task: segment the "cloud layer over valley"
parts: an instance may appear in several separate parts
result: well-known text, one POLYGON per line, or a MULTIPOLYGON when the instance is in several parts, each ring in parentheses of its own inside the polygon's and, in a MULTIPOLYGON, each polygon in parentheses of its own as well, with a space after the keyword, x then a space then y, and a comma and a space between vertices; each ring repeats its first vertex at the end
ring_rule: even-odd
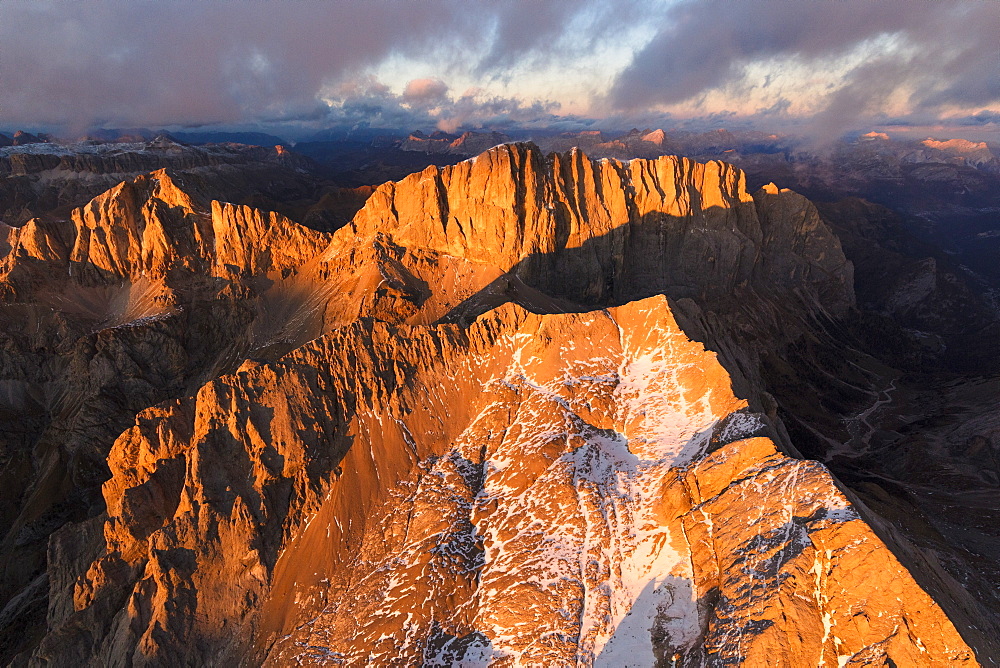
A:
POLYGON ((793 125, 822 138, 867 125, 964 125, 995 131, 1000 110, 1000 76, 996 48, 1000 11, 993 1, 925 2, 852 0, 803 2, 699 0, 627 3, 600 0, 470 4, 453 0, 384 3, 274 2, 237 3, 185 1, 60 3, 12 1, 0 3, 0 33, 5 57, 0 59, 0 127, 62 128, 75 133, 96 126, 247 126, 308 130, 337 126, 473 128, 618 126, 677 123, 690 118, 738 119, 759 125, 793 125))

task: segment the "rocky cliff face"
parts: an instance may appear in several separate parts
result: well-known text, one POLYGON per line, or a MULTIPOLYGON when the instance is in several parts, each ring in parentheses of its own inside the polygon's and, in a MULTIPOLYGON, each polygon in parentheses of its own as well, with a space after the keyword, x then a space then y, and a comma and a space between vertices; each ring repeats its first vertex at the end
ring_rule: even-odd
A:
MULTIPOLYGON (((377 188, 351 224, 328 237, 247 207, 202 203, 201 195, 162 172, 122 185, 74 213, 70 224, 10 231, 4 273, 8 296, 37 305, 57 268, 89 286, 147 281, 171 315, 96 330, 138 360, 133 376, 155 387, 170 376, 170 391, 137 396, 100 435, 73 422, 62 428, 108 466, 85 480, 63 445, 50 445, 66 476, 101 492, 84 513, 48 514, 34 541, 10 556, 48 544, 34 571, 24 567, 1 615, 30 620, 31 600, 46 601, 45 618, 15 660, 38 665, 331 664, 775 665, 972 665, 993 647, 937 604, 863 518, 868 515, 819 463, 797 459, 762 372, 767 355, 797 346, 853 307, 852 266, 810 202, 771 185, 751 196, 739 169, 678 159, 593 161, 578 151, 546 157, 530 145, 501 146, 454 167, 434 168, 377 188), (121 330, 178 341, 178 360, 118 338, 121 330), (209 347, 211 364, 181 357, 209 347)), ((8 511, 25 527, 32 502, 59 486, 39 479, 8 511)), ((11 457, 28 470, 41 438, 31 431, 11 457)), ((108 392, 128 390, 108 379, 108 392)))
MULTIPOLYGON (((492 267, 506 274, 506 280, 528 284, 546 293, 583 305, 619 302, 665 292, 678 299, 698 297, 700 302, 718 304, 751 291, 790 295, 794 288, 803 292, 809 311, 820 305, 835 315, 852 305, 851 265, 844 259, 837 241, 805 198, 772 187, 753 197, 746 191, 742 173, 721 162, 703 164, 672 157, 623 163, 608 160, 594 161, 577 151, 545 159, 539 151, 504 145, 457 166, 429 169, 376 189, 350 226, 351 232, 337 235, 324 259, 332 267, 360 247, 392 246, 415 279, 421 279, 419 264, 433 254, 437 263, 459 260, 475 267, 492 267), (761 216, 769 218, 765 230, 761 216)), ((478 276, 452 297, 464 300, 481 288, 478 276)), ((449 314, 452 318, 475 313, 476 305, 472 302, 449 314)))
POLYGON ((207 201, 162 170, 115 187, 63 221, 45 222, 34 219, 24 226, 7 230, 8 250, 0 265, 2 337, 0 419, 3 425, 0 449, 5 462, 2 513, 5 534, 0 549, 4 601, 2 642, 8 652, 38 632, 36 619, 45 612, 45 553, 49 532, 68 521, 83 519, 103 509, 99 486, 108 476, 107 452, 116 437, 133 421, 137 412, 168 398, 188 395, 209 379, 236 368, 243 359, 269 345, 287 350, 294 345, 266 339, 281 327, 281 314, 265 313, 269 290, 294 273, 294 268, 326 246, 326 237, 278 216, 245 207, 207 201))
MULTIPOLYGON (((621 659, 696 665, 710 661, 817 663, 850 657, 862 665, 876 659, 973 662, 972 655, 946 618, 864 524, 821 466, 784 458, 761 433, 765 422, 731 393, 726 374, 711 354, 679 332, 662 297, 586 314, 532 316, 513 306, 494 311, 469 327, 391 328, 375 323, 340 329, 271 365, 248 367, 203 387, 196 398, 145 411, 112 448, 113 478, 104 487, 109 517, 88 527, 103 545, 99 558, 66 582, 50 608, 50 633, 37 657, 94 656, 97 665, 128 658, 135 663, 230 662, 249 656, 276 665, 324 662, 451 665, 461 660, 620 666, 621 659), (102 642, 78 632, 112 610, 102 642)), ((83 531, 57 535, 50 549, 61 555, 79 552, 83 531)))
POLYGON ((9 250, 0 280, 29 294, 36 285, 52 286, 54 268, 64 269, 67 280, 76 276, 80 281, 94 283, 117 279, 135 282, 144 277, 181 288, 205 278, 226 278, 284 276, 326 244, 322 234, 290 223, 276 214, 212 200, 209 213, 195 191, 190 194, 183 189, 183 180, 176 180, 163 169, 118 185, 72 213, 70 222, 45 224, 35 218, 8 233, 9 250), (44 267, 44 275, 31 277, 32 269, 44 267))

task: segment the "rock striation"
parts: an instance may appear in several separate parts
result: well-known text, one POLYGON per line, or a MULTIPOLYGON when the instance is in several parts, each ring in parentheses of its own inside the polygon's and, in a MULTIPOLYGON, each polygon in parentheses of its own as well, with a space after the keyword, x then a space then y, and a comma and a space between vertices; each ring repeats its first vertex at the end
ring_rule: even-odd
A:
MULTIPOLYGON (((809 200, 771 185, 750 195, 742 172, 727 164, 663 157, 653 160, 591 160, 579 150, 545 156, 533 145, 502 145, 459 165, 427 170, 376 188, 350 224, 328 236, 252 208, 207 201, 197 187, 162 171, 115 187, 57 225, 39 222, 6 231, 9 249, 0 274, 10 304, 38 304, 72 285, 144 284, 170 314, 111 326, 99 319, 79 341, 112 344, 137 361, 131 376, 157 388, 124 403, 95 402, 116 418, 100 431, 82 429, 79 410, 59 425, 75 448, 52 441, 53 470, 95 492, 86 512, 46 515, 31 504, 51 495, 57 475, 37 479, 10 504, 9 514, 39 534, 18 551, 5 541, 8 558, 34 554, 34 569, 23 567, 2 611, 32 631, 11 656, 30 665, 775 665, 977 665, 992 647, 953 611, 964 599, 938 603, 886 543, 884 527, 817 462, 800 459, 762 374, 767 358, 812 340, 854 308, 853 266, 809 200), (108 467, 86 478, 71 453, 84 448, 108 467), (45 602, 44 622, 32 617, 28 599, 45 602), (163 358, 156 340, 175 342, 176 358, 163 358)), ((31 468, 53 417, 39 412, 39 432, 26 432, 11 456, 31 468)), ((106 363, 104 394, 129 392, 106 363)), ((76 316, 52 307, 72 333, 76 316)), ((49 358, 36 346, 37 369, 49 358)))
POLYGON ((326 246, 326 235, 299 226, 278 215, 244 207, 202 199, 199 193, 164 170, 118 185, 62 221, 33 220, 19 228, 7 228, 6 254, 0 262, 0 319, 3 323, 0 352, 0 452, 4 458, 2 515, 4 534, 0 547, 4 614, 0 643, 6 654, 32 640, 45 613, 46 550, 49 532, 69 521, 81 520, 104 509, 99 486, 107 478, 109 447, 141 410, 169 398, 188 395, 208 380, 235 368, 250 354, 269 354, 263 348, 288 350, 295 344, 272 340, 285 323, 264 304, 275 299, 268 291, 294 273, 294 268, 326 246))
POLYGON ((51 284, 53 267, 65 268, 65 276, 93 282, 118 278, 136 281, 143 277, 180 286, 205 277, 222 278, 284 276, 325 245, 325 235, 294 224, 273 213, 212 200, 210 213, 198 209, 203 205, 183 188, 183 180, 176 180, 164 169, 120 184, 72 212, 70 222, 46 224, 36 218, 10 232, 7 243, 10 247, 0 278, 13 289, 30 292, 38 284, 51 284), (31 268, 45 266, 45 276, 31 277, 31 268))
POLYGON ((851 267, 840 252, 824 255, 815 251, 823 246, 838 250, 839 243, 807 200, 789 191, 763 190, 753 198, 746 190, 742 172, 720 162, 701 164, 675 157, 635 161, 592 160, 579 151, 545 158, 538 150, 506 144, 456 166, 429 169, 376 189, 349 227, 354 235, 338 234, 326 255, 331 263, 359 245, 384 242, 412 251, 420 249, 472 263, 499 267, 515 278, 583 304, 604 303, 670 291, 674 297, 694 296, 717 301, 737 290, 758 288, 778 293, 793 286, 831 293, 815 297, 835 314, 852 305, 851 267), (762 228, 761 215, 769 216, 767 229, 762 228))
POLYGON ((53 538, 55 554, 78 554, 88 529, 103 545, 99 558, 66 583, 50 603, 50 633, 36 656, 58 662, 63 653, 142 665, 236 661, 252 655, 273 665, 347 663, 452 665, 464 661, 620 666, 621 659, 699 665, 707 661, 757 664, 885 661, 974 664, 974 656, 945 617, 861 520, 822 466, 781 456, 761 433, 765 423, 733 395, 716 357, 680 332, 661 296, 595 313, 535 316, 510 305, 482 317, 469 327, 397 328, 370 322, 338 330, 269 365, 248 367, 203 387, 196 397, 145 411, 111 450, 112 477, 104 487, 108 518, 53 538), (99 618, 106 635, 87 632, 99 618))

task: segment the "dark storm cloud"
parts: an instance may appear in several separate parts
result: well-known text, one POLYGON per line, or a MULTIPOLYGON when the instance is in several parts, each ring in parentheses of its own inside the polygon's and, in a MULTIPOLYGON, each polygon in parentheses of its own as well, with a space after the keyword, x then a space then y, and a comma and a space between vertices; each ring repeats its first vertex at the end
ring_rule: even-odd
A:
POLYGON ((991 124, 1000 124, 1000 112, 990 111, 982 111, 975 114, 958 120, 957 125, 972 126, 991 124))
POLYGON ((880 37, 895 37, 904 47, 894 52, 872 53, 868 61, 846 73, 843 84, 823 99, 826 109, 818 115, 816 129, 821 133, 843 130, 854 120, 875 114, 896 91, 907 91, 915 112, 938 111, 950 105, 991 105, 1000 100, 1000 60, 997 37, 1000 32, 1000 4, 986 0, 939 2, 904 0, 818 0, 738 2, 716 0, 679 1, 668 12, 658 32, 617 79, 608 96, 611 106, 625 111, 695 100, 711 90, 770 85, 770 81, 742 81, 745 66, 750 63, 793 58, 806 64, 828 62, 880 37))
POLYGON ((394 43, 406 45, 412 32, 400 29, 400 23, 417 30, 430 19, 401 2, 392 14, 368 10, 364 4, 357 4, 355 13, 339 10, 340 5, 311 3, 84 2, 70 3, 7 3, 0 4, 0 36, 6 56, 0 62, 0 113, 6 119, 44 123, 130 122, 147 124, 238 121, 256 115, 294 114, 298 109, 314 108, 315 93, 326 76, 385 56, 394 43), (383 31, 389 38, 381 42, 363 39, 365 31, 383 31))
MULTIPOLYGON (((23 2, 0 2, 0 124, 66 124, 81 127, 96 124, 146 125, 249 122, 267 119, 316 119, 318 94, 326 84, 360 73, 392 56, 440 54, 442 70, 479 67, 486 73, 548 49, 552 34, 601 2, 490 3, 477 6, 458 0, 422 0, 418 2, 327 2, 307 0, 292 2, 199 2, 176 0, 117 2, 23 2), (539 11, 545 20, 542 26, 532 19, 539 11)), ((438 85, 423 90, 424 102, 432 92, 442 99, 448 88, 438 85)), ((410 103, 421 104, 415 88, 408 95, 410 103)))

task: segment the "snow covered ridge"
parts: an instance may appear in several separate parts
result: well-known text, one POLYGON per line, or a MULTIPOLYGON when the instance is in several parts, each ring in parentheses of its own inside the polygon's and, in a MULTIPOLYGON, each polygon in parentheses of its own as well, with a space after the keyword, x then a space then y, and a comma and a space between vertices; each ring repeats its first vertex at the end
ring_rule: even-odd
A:
MULTIPOLYGON (((661 297, 596 312, 510 318, 483 315, 468 335, 476 341, 482 330, 502 329, 483 344, 418 373, 410 381, 447 447, 393 487, 362 529, 348 529, 334 513, 341 490, 360 488, 360 477, 374 465, 380 485, 390 480, 384 439, 378 457, 353 448, 330 497, 309 521, 308 528, 328 551, 338 549, 337 534, 355 544, 348 578, 308 556, 287 557, 301 575, 291 596, 303 603, 303 619, 281 635, 264 665, 289 665, 305 654, 337 658, 347 665, 462 665, 653 666, 663 656, 676 665, 829 665, 884 657, 895 628, 906 625, 932 657, 970 658, 969 652, 926 597, 860 519, 821 464, 783 457, 761 433, 765 421, 731 393, 728 377, 712 354, 680 332, 661 297), (469 396, 463 382, 480 389, 457 435, 456 396, 469 396), (855 575, 869 582, 864 589, 846 585, 855 575), (854 628, 860 614, 873 618, 866 629, 854 628)), ((414 454, 426 450, 433 433, 415 428, 417 412, 376 390, 377 399, 358 407, 359 434, 376 433, 414 454)), ((891 653, 904 652, 925 652, 904 638, 891 653)))

